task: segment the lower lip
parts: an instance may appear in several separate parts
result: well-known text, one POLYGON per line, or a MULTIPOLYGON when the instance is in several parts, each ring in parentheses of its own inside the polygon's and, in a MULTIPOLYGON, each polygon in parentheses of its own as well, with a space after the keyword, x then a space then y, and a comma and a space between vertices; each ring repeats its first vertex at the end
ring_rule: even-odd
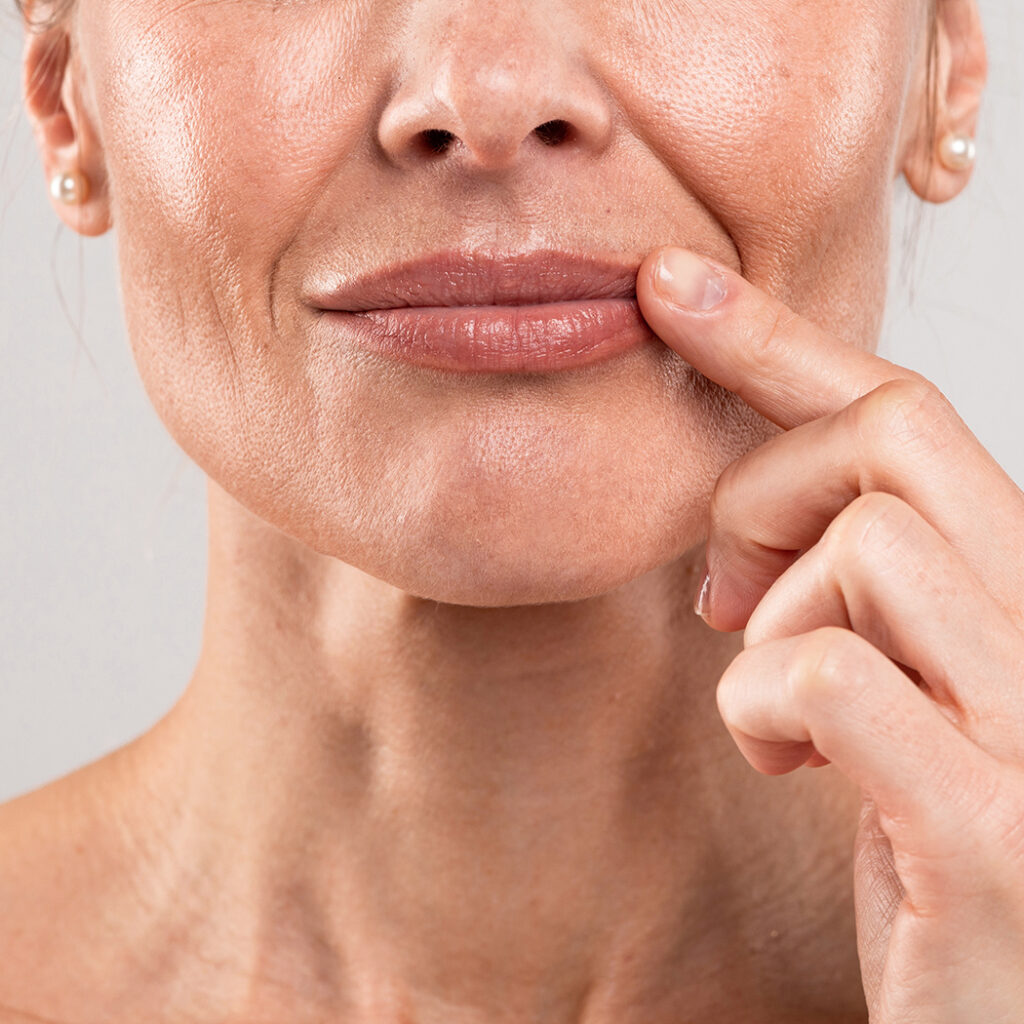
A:
POLYGON ((655 337, 641 316, 635 299, 601 299, 527 306, 413 307, 352 312, 325 311, 326 318, 354 330, 357 341, 378 351, 424 367, 467 372, 546 372, 575 368, 610 359, 655 337))

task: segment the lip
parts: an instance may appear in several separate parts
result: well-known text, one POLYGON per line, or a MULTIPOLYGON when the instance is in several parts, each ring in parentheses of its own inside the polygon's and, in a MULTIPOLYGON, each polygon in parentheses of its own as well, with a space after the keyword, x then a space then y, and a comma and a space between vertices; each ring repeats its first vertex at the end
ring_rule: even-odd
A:
POLYGON ((540 372, 579 367, 614 357, 655 337, 640 314, 635 294, 636 264, 546 250, 523 254, 493 254, 446 251, 395 265, 344 281, 313 293, 309 300, 327 326, 345 332, 362 345, 418 365, 456 371, 540 372))

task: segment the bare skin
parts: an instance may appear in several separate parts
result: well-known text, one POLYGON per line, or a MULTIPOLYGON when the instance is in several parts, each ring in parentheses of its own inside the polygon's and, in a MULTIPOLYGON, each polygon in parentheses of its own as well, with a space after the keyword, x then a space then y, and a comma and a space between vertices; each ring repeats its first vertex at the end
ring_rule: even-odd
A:
MULTIPOLYGON (((746 383, 685 348, 685 320, 655 303, 648 253, 670 241, 703 252, 840 339, 851 357, 846 403, 864 393, 852 354, 868 357, 882 315, 890 193, 899 173, 927 200, 951 199, 968 178, 933 167, 934 141, 921 139, 929 8, 916 0, 813 7, 795 0, 700 5, 524 2, 501 7, 425 2, 338 5, 80 1, 70 21, 27 47, 27 101, 47 171, 78 166, 95 185, 88 203, 58 212, 85 235, 117 227, 129 331, 144 384, 174 437, 210 476, 210 561, 202 655, 182 700, 154 729, 105 759, 1 808, 0 1020, 253 1022, 622 1024, 863 1022, 868 1018, 851 887, 862 790, 857 774, 831 766, 770 779, 752 772, 733 742, 751 698, 722 715, 715 687, 745 643, 693 615, 715 485, 726 467, 792 428, 746 383), (301 298, 322 266, 355 271, 438 248, 438 241, 465 248, 602 250, 635 262, 642 310, 663 343, 595 368, 528 381, 436 377, 352 350, 323 349, 301 298), (445 161, 428 162, 413 142, 425 129, 449 129, 461 143, 445 161), (555 117, 576 129, 563 148, 537 146, 532 128, 555 117)), ((946 0, 939 23, 939 128, 973 131, 985 57, 972 3, 946 0)), ((797 340, 771 372, 797 374, 797 340)), ((735 337, 765 318, 760 309, 730 324, 735 337)), ((762 741, 815 744, 799 732, 762 741)))
MULTIPOLYGON (((246 623, 228 646, 210 645, 183 701, 153 732, 50 797, 75 809, 42 869, 38 837, 25 843, 14 902, 29 939, 3 974, 5 1001, 69 1021, 90 1020, 82 1006, 168 1020, 752 1020, 864 1020, 849 891, 856 798, 841 776, 827 772, 785 781, 761 779, 738 757, 714 706, 714 684, 730 653, 693 655, 705 627, 689 610, 692 572, 657 572, 597 606, 524 609, 504 627, 493 610, 459 609, 400 597, 350 569, 354 614, 343 616, 304 602, 301 617, 270 592, 258 604, 276 612, 246 623), (334 624, 329 648, 291 662, 311 619, 334 624), (70 895, 76 910, 56 938, 38 910, 70 895), (605 666, 628 651, 641 664, 614 672, 605 666), (202 738, 184 751, 182 736, 202 738)), ((269 531, 221 497, 246 545, 213 552, 210 619, 219 636, 234 634, 254 598, 248 557, 269 531)), ((292 565, 297 582, 323 568, 318 556, 292 565)), ((46 803, 31 796, 20 820, 36 818, 46 803)))

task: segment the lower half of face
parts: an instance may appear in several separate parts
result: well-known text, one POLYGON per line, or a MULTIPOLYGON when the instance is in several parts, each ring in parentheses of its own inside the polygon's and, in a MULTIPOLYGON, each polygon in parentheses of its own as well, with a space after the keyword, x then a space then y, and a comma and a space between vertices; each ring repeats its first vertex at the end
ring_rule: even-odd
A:
MULTIPOLYGON (((772 428, 739 401, 706 381, 654 338, 620 357, 582 368, 546 374, 464 374, 425 369, 361 350, 332 331, 327 339, 314 330, 279 337, 280 344, 303 350, 303 358, 259 372, 248 359, 222 361, 226 336, 200 335, 191 343, 217 356, 190 360, 189 385, 150 389, 159 412, 183 447, 236 499, 289 536, 420 597, 453 603, 490 606, 572 600, 600 594, 679 556, 700 539, 710 490, 725 464, 766 437, 772 428)), ((158 380, 159 370, 143 357, 144 378, 158 380)))
POLYGON ((97 17, 82 34, 86 58, 108 71, 95 76, 119 242, 129 328, 141 375, 156 409, 182 447, 230 494, 284 534, 422 598, 490 606, 580 599, 600 594, 682 555, 702 540, 711 488, 726 465, 777 431, 738 399, 706 381, 653 335, 611 359, 545 372, 455 372, 376 351, 309 303, 312 286, 439 251, 510 253, 560 249, 638 264, 658 244, 679 243, 717 257, 855 345, 873 345, 882 307, 894 152, 921 27, 916 3, 867 0, 811 13, 800 0, 699 3, 514 3, 516 18, 487 16, 493 5, 409 2, 304 5, 95 3, 97 17), (537 145, 531 127, 555 119, 571 126, 560 146, 537 145), (444 154, 420 147, 426 129, 450 131, 457 142, 444 154))

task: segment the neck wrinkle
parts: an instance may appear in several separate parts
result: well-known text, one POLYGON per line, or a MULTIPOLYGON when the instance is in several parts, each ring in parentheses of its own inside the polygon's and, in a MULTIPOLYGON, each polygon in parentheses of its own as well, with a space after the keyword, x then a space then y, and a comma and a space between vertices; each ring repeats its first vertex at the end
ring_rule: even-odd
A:
POLYGON ((160 726, 166 786, 178 811, 168 846, 168 903, 201 891, 205 917, 213 910, 249 984, 232 992, 232 1010, 264 1009, 268 999, 301 999, 316 1007, 345 1007, 346 1024, 527 1019, 545 1024, 675 1022, 712 977, 734 970, 752 916, 771 906, 780 853, 791 861, 810 806, 824 810, 831 787, 793 777, 771 792, 772 815, 787 798, 801 810, 777 815, 790 837, 765 832, 767 789, 736 753, 715 708, 715 682, 741 644, 740 637, 712 634, 691 611, 696 553, 589 601, 505 609, 455 607, 412 597, 341 562, 316 554, 239 510, 213 502, 207 615, 202 657, 187 692, 160 726))

